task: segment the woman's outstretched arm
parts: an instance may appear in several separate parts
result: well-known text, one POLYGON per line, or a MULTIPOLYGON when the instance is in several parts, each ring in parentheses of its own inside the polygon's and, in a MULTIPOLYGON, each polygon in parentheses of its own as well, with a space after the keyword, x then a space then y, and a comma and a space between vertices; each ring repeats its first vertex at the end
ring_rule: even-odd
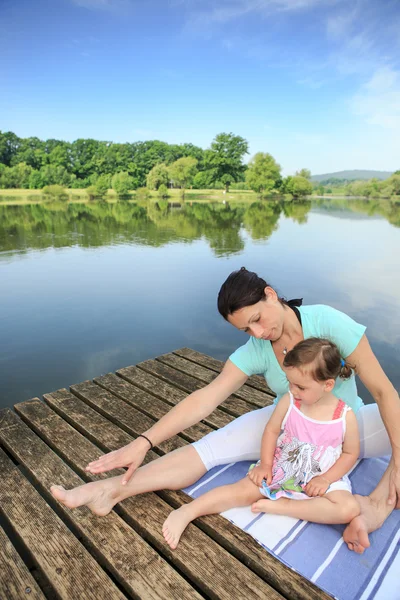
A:
MULTIPOLYGON (((192 393, 174 407, 148 430, 143 433, 155 446, 202 420, 211 413, 214 409, 242 386, 248 377, 228 359, 220 374, 209 384, 203 388, 192 393)), ((101 456, 98 460, 89 463, 86 469, 92 473, 100 473, 122 467, 128 467, 123 480, 124 484, 128 481, 134 472, 140 465, 150 447, 149 442, 142 437, 138 437, 129 444, 120 449, 101 456)))
POLYGON ((394 467, 391 473, 390 480, 389 498, 388 499, 389 504, 395 504, 397 495, 397 507, 400 508, 400 402, 399 395, 381 367, 370 346, 367 337, 363 335, 358 345, 351 355, 346 357, 346 361, 351 365, 355 367, 356 372, 376 401, 389 436, 392 448, 393 454, 394 467))

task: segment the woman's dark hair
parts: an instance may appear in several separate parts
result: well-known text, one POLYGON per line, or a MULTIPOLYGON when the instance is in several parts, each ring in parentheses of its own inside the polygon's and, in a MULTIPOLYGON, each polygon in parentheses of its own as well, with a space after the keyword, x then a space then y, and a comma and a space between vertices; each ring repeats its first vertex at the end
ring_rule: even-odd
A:
POLYGON ((343 379, 351 378, 352 372, 351 366, 344 361, 341 356, 338 347, 329 340, 320 338, 313 337, 304 340, 295 345, 293 349, 286 354, 283 363, 283 367, 295 367, 301 370, 305 370, 317 381, 325 381, 329 379, 336 379, 338 376, 343 379))
MULTIPOLYGON (((265 289, 269 284, 255 273, 247 270, 244 266, 239 270, 231 273, 221 287, 218 296, 218 309, 220 314, 227 320, 228 316, 240 309, 244 307, 253 305, 266 298, 265 289)), ((287 304, 285 300, 280 298, 281 304, 287 304)))

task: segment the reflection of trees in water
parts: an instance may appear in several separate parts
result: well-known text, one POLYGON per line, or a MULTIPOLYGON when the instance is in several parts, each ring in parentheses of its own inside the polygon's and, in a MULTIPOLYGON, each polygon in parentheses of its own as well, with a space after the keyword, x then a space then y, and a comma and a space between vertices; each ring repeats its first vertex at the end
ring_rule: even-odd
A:
POLYGON ((397 227, 400 227, 400 202, 396 202, 386 199, 373 198, 368 200, 364 199, 321 199, 313 200, 313 205, 331 212, 337 210, 349 211, 370 216, 379 215, 383 217, 391 224, 397 227))
MULTIPOLYGON (((106 203, 108 202, 36 204, 20 206, 0 206, 0 251, 24 251, 30 248, 43 249, 50 247, 65 247, 75 245, 87 248, 129 242, 158 247, 173 241, 190 242, 196 240, 205 239, 217 256, 228 255, 242 250, 245 245, 240 233, 242 225, 254 240, 267 240, 277 228, 281 212, 300 223, 305 223, 312 203, 306 201, 280 202, 275 200, 252 203, 185 203, 172 205, 162 199, 135 203, 129 202, 106 203)), ((400 226, 400 204, 395 204, 387 200, 321 201, 312 204, 327 210, 351 210, 365 214, 380 214, 395 226, 400 226)))
POLYGON ((302 224, 307 223, 307 216, 311 208, 311 201, 305 200, 294 200, 290 201, 287 201, 282 204, 282 208, 284 213, 286 217, 292 218, 296 223, 302 224))
POLYGON ((83 247, 93 247, 131 241, 136 243, 154 246, 160 246, 172 241, 192 241, 204 237, 217 255, 233 253, 243 249, 244 244, 239 234, 243 209, 221 204, 200 204, 172 206, 161 200, 140 203, 120 202, 115 203, 97 202, 86 204, 36 204, 20 206, 0 206, 0 251, 23 250, 30 248, 39 249, 77 245, 83 247))
POLYGON ((277 224, 281 211, 281 207, 280 203, 274 201, 272 202, 257 202, 250 205, 245 212, 243 218, 243 224, 254 240, 267 240, 277 228, 277 224))

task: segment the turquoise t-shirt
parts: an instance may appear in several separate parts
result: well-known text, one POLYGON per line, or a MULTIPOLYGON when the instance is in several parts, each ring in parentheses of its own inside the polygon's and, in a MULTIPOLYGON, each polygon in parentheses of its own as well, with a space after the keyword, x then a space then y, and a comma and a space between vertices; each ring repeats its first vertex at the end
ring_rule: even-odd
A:
MULTIPOLYGON (((359 343, 367 327, 356 322, 345 314, 331 307, 324 305, 299 306, 302 320, 302 326, 304 338, 316 337, 327 338, 337 345, 343 358, 348 357, 355 349, 359 343)), ((277 397, 274 404, 288 391, 289 387, 285 373, 281 368, 275 355, 270 341, 250 337, 246 344, 238 348, 229 358, 237 367, 247 375, 262 374, 265 378, 269 387, 276 393, 277 397)), ((333 393, 345 402, 356 412, 364 404, 358 396, 354 373, 351 378, 346 380, 337 378, 333 393)))

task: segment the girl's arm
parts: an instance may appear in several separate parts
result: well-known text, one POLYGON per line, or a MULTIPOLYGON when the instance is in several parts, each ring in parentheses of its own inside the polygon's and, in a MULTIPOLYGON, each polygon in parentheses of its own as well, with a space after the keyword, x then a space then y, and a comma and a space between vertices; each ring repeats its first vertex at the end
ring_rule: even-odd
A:
POLYGON ((378 406, 387 431, 390 439, 393 453, 394 467, 391 474, 388 500, 390 505, 396 503, 396 491, 399 500, 398 505, 400 509, 400 401, 398 393, 384 372, 379 362, 375 356, 369 344, 367 337, 363 335, 357 347, 346 359, 349 364, 354 367, 356 372, 375 400, 378 406))
POLYGON ((359 456, 360 446, 360 441, 357 420, 353 410, 348 410, 346 416, 346 431, 343 443, 342 454, 332 467, 322 475, 314 477, 305 487, 305 491, 308 496, 321 496, 326 492, 330 484, 341 479, 345 475, 346 475, 355 464, 359 456))
POLYGON ((271 482, 272 476, 272 470, 274 455, 276 447, 276 443, 282 428, 282 423, 289 407, 290 399, 289 394, 285 394, 279 401, 274 410, 266 426, 262 437, 260 457, 260 464, 249 472, 249 477, 256 485, 260 486, 264 478, 269 486, 271 482))

